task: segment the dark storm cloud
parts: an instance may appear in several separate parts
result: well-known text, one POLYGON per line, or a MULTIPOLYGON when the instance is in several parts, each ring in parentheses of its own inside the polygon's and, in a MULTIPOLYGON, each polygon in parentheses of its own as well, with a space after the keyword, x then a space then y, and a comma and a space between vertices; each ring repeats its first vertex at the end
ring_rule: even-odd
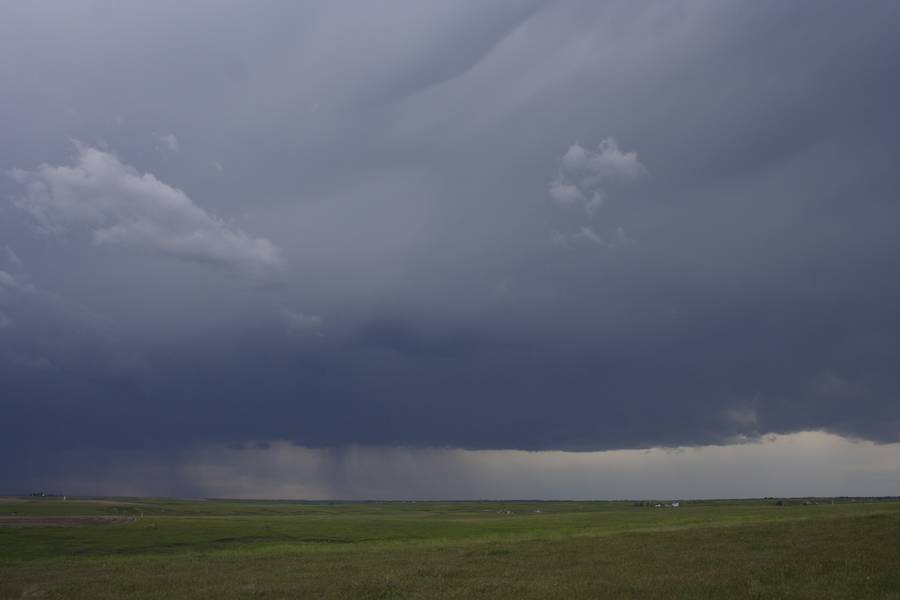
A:
POLYGON ((695 2, 348 3, 118 3, 14 4, 0 20, 0 167, 9 175, 0 181, 0 363, 3 449, 22 458, 75 448, 160 449, 281 439, 312 447, 352 444, 582 450, 730 442, 764 433, 822 429, 878 441, 897 441, 900 430, 900 286, 898 86, 900 8, 893 2, 695 2))
POLYGON ((853 441, 821 432, 803 432, 732 445, 573 453, 392 447, 307 448, 282 441, 262 444, 202 444, 185 451, 139 451, 71 452, 61 460, 32 463, 30 488, 71 494, 132 496, 151 495, 247 498, 354 499, 499 499, 520 498, 565 499, 703 498, 716 497, 867 495, 880 496, 895 493, 900 466, 900 445, 853 441))

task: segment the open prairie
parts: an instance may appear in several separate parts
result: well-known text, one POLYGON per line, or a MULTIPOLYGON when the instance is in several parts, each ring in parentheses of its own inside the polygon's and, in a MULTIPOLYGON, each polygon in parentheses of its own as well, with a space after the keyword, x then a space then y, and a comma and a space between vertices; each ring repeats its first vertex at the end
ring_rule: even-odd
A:
POLYGON ((799 499, 778 507, 774 500, 683 502, 679 508, 638 507, 629 502, 308 502, 37 498, 0 500, 0 598, 623 598, 900 598, 900 502, 827 500, 805 506, 799 499))

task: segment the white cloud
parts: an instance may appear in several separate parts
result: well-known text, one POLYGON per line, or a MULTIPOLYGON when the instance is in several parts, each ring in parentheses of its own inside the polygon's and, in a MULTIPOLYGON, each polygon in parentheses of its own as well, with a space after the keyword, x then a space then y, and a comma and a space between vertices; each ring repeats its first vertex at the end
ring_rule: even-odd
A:
POLYGON ((178 154, 181 150, 179 140, 173 133, 165 134, 161 134, 155 133, 154 136, 157 141, 157 150, 163 153, 168 152, 178 154))
MULTIPOLYGON (((638 179, 646 173, 646 169, 640 161, 636 152, 622 152, 614 139, 610 137, 601 141, 596 150, 589 150, 576 141, 561 158, 557 176, 551 181, 549 192, 551 200, 558 206, 566 208, 581 207, 589 219, 594 219, 606 205, 607 197, 601 185, 608 181, 630 181, 638 179)), ((610 238, 606 239, 589 226, 582 226, 575 233, 554 232, 551 237, 555 244, 566 245, 571 244, 610 247, 633 243, 619 226, 610 238)))
POLYGON ((758 416, 756 411, 752 408, 743 407, 745 408, 730 408, 725 412, 725 416, 728 421, 737 425, 748 427, 754 427, 758 425, 758 416))
POLYGON ((18 289, 18 284, 15 278, 10 274, 4 271, 0 271, 0 286, 9 288, 14 289, 18 289))
POLYGON ((589 226, 583 226, 573 233, 564 233, 557 231, 551 232, 551 241, 558 245, 567 246, 565 245, 597 246, 611 249, 634 244, 634 240, 630 238, 622 227, 618 227, 610 236, 604 237, 589 226))
POLYGON ((570 147, 561 159, 558 174, 550 184, 550 198, 559 206, 582 206, 590 218, 594 217, 602 207, 606 196, 601 188, 602 183, 613 180, 624 181, 636 180, 646 173, 646 168, 639 160, 636 152, 622 152, 613 137, 602 140, 595 151, 584 147, 577 142, 570 147))
POLYGON ((13 170, 14 179, 25 187, 25 194, 14 200, 15 206, 29 213, 45 232, 60 233, 72 229, 89 231, 96 246, 114 245, 142 250, 183 260, 203 262, 226 267, 243 273, 260 274, 282 266, 283 262, 279 251, 268 239, 252 237, 199 207, 181 190, 171 187, 149 173, 142 174, 132 167, 123 163, 114 154, 77 143, 77 152, 73 166, 54 166, 43 164, 33 171, 13 170))
POLYGON ((606 242, 590 227, 581 227, 580 230, 570 236, 570 238, 574 243, 583 244, 587 244, 606 245, 606 242))
POLYGON ((29 357, 21 357, 13 359, 12 363, 20 367, 43 370, 54 370, 56 368, 50 360, 45 357, 39 357, 35 358, 29 357))
POLYGON ((321 327, 323 320, 319 315, 311 315, 290 311, 285 311, 285 315, 288 331, 292 334, 299 335, 303 335, 317 331, 321 327))
POLYGON ((561 166, 562 171, 572 176, 581 177, 583 184, 589 187, 597 185, 605 179, 615 178, 630 179, 635 179, 643 175, 646 171, 645 167, 639 162, 637 152, 623 152, 619 149, 616 140, 610 137, 601 141, 596 151, 592 151, 583 147, 577 142, 571 146, 562 159, 561 166))
POLYGON ((563 157, 561 164, 562 168, 569 172, 576 172, 584 168, 588 161, 588 151, 577 142, 571 146, 563 157))
POLYGON ((5 250, 7 262, 13 266, 20 269, 23 268, 24 264, 23 262, 10 246, 6 246, 5 250))
POLYGON ((584 201, 584 196, 580 189, 575 185, 565 183, 560 177, 551 182, 550 189, 550 194, 551 198, 557 205, 564 206, 574 206, 584 201))
POLYGON ((33 290, 33 286, 29 284, 20 281, 14 276, 12 274, 5 271, 0 271, 0 290, 6 289, 18 292, 29 292, 33 290))
POLYGON ((596 190, 589 201, 585 205, 585 209, 588 215, 591 217, 598 213, 605 203, 605 194, 596 190))

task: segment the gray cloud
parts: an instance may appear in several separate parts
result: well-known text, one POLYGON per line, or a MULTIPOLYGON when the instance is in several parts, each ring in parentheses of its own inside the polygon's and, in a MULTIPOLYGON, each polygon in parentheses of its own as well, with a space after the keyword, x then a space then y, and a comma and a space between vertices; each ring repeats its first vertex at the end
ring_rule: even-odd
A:
POLYGON ((18 175, 0 178, 0 249, 0 314, 0 451, 12 458, 0 481, 22 481, 28 462, 55 452, 156 452, 259 440, 287 440, 309 448, 379 447, 559 450, 590 450, 733 443, 767 434, 816 430, 887 443, 899 435, 900 251, 898 189, 900 13, 894 1, 610 2, 301 3, 251 4, 200 0, 188 9, 176 1, 138 5, 68 2, 51 10, 35 2, 9 5, 0 21, 0 169, 18 175), (181 153, 156 148, 173 131, 181 153), (72 158, 69 138, 85 141, 72 158), (45 358, 55 369, 25 367, 45 358))
POLYGON ((292 311, 285 311, 284 315, 287 323, 287 328, 290 333, 298 335, 302 335, 317 331, 322 326, 322 318, 317 315, 309 315, 292 311))
POLYGON ((167 152, 177 154, 181 152, 180 144, 178 138, 172 133, 167 134, 153 134, 158 143, 156 148, 163 153, 167 152))
POLYGON ((14 268, 22 269, 24 265, 22 261, 14 251, 13 249, 8 246, 7 245, 5 249, 6 253, 6 261, 14 268))
POLYGON ((900 444, 877 445, 852 441, 819 432, 804 432, 721 447, 686 447, 580 453, 464 450, 432 448, 384 448, 357 446, 341 449, 310 449, 281 441, 227 446, 206 445, 160 457, 146 452, 119 452, 106 457, 83 453, 67 459, 65 469, 40 469, 52 477, 34 480, 32 487, 70 494, 107 495, 155 495, 243 498, 356 499, 593 499, 704 498, 777 496, 896 495, 900 466, 900 444))

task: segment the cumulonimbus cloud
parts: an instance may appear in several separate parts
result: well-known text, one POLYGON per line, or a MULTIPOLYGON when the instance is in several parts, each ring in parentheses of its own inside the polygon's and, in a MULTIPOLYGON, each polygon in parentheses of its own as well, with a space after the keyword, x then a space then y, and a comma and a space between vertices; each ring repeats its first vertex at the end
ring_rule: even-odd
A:
POLYGON ((115 154, 82 144, 76 144, 77 152, 72 166, 41 165, 32 171, 16 169, 12 172, 13 179, 25 187, 25 193, 14 200, 14 205, 30 214, 44 232, 59 233, 72 229, 89 231, 95 245, 114 245, 142 250, 183 260, 209 263, 247 274, 268 273, 283 266, 283 260, 277 247, 265 238, 255 238, 196 205, 186 193, 163 182, 150 173, 142 173, 122 162, 115 154))

